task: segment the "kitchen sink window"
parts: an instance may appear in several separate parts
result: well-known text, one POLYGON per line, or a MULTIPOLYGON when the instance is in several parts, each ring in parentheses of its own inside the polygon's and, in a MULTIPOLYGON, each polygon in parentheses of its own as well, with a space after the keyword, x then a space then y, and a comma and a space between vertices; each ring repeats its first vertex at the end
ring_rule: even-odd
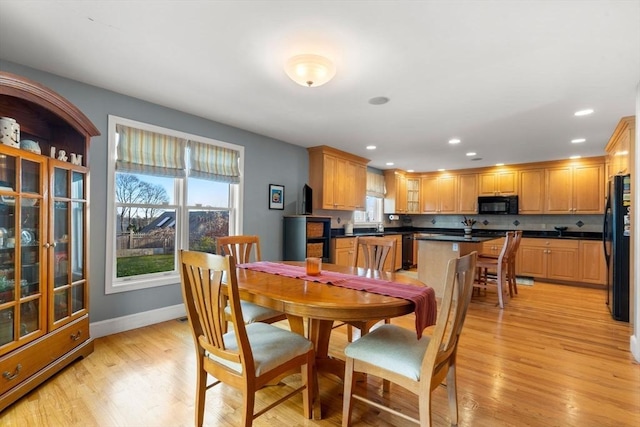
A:
POLYGON ((358 224, 381 223, 383 220, 383 200, 385 191, 383 175, 367 171, 367 188, 366 205, 364 211, 354 211, 354 223, 358 224))
POLYGON ((179 248, 215 253, 217 237, 239 233, 242 183, 243 147, 117 117, 109 116, 109 151, 113 160, 109 165, 109 184, 107 220, 107 256, 105 292, 112 293, 179 283, 178 261, 179 248))

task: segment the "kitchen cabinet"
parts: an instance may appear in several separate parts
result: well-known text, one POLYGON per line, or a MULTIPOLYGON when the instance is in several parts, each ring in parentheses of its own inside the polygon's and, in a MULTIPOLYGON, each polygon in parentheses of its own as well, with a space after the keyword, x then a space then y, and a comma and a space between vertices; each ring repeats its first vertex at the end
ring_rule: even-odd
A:
POLYGON ((607 155, 607 176, 630 174, 631 171, 630 163, 630 155, 635 141, 635 117, 629 116, 621 119, 608 142, 605 148, 607 155))
POLYGON ((345 266, 354 266, 355 249, 356 237, 342 237, 340 238, 335 238, 331 239, 332 243, 331 262, 338 265, 345 266))
POLYGON ((496 171, 490 171, 479 173, 479 190, 478 195, 481 196, 508 195, 516 195, 518 190, 517 183, 517 171, 513 170, 500 170, 496 171))
POLYGON ((478 191, 478 174, 474 173, 469 174, 461 174, 457 176, 458 184, 458 193, 457 201, 458 205, 456 211, 461 214, 476 214, 478 209, 477 205, 478 191))
POLYGON ((527 276, 537 278, 570 282, 580 282, 579 259, 579 240, 523 238, 518 251, 516 263, 516 269, 517 275, 527 276))
POLYGON ((421 190, 422 208, 421 213, 444 214, 455 213, 457 204, 457 176, 448 174, 446 175, 429 175, 421 177, 421 190))
POLYGON ((602 214, 604 209, 604 168, 602 163, 594 164, 578 162, 562 166, 547 168, 545 172, 545 213, 552 214, 573 214, 577 213, 590 214, 602 214))
POLYGON ((288 261, 303 261, 308 257, 319 257, 325 262, 329 262, 330 258, 330 249, 331 217, 314 216, 304 215, 286 215, 283 219, 283 260, 288 261))
POLYGON ((421 198, 420 191, 420 178, 414 177, 407 177, 407 213, 420 213, 420 202, 421 198))
POLYGON ((607 277, 607 267, 604 255, 603 246, 601 241, 585 240, 581 240, 579 245, 580 257, 580 270, 581 274, 580 279, 581 282, 601 285, 606 285, 607 277))
POLYGON ((481 254, 495 256, 499 256, 501 252, 504 245, 505 237, 500 238, 484 242, 483 243, 481 249, 481 254))
POLYGON ((519 189, 518 193, 519 197, 519 214, 541 214, 544 212, 545 192, 545 171, 542 167, 538 169, 529 169, 519 171, 519 189))
POLYGON ((0 383, 0 411, 30 391, 78 358, 88 356, 94 349, 89 335, 88 218, 89 207, 88 168, 87 159, 90 138, 100 134, 86 116, 64 98, 40 84, 19 76, 0 72, 0 116, 13 118, 20 126, 21 138, 36 141, 38 145, 33 152, 0 144, 0 226, 8 235, 0 245, 0 370, 3 374, 0 383))
POLYGON ((369 160, 326 146, 309 147, 309 184, 313 191, 313 207, 318 209, 339 210, 349 210, 364 209, 366 197, 366 166, 369 160))

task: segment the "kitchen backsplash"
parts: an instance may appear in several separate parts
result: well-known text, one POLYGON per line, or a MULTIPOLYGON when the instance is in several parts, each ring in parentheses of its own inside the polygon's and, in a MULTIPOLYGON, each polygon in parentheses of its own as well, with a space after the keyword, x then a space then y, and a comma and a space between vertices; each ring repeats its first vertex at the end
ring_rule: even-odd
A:
MULTIPOLYGON (((568 232, 602 232, 603 215, 577 215, 469 215, 465 217, 477 220, 473 227, 477 230, 529 230, 533 231, 548 230, 554 231, 554 227, 567 227, 568 232)), ((461 221, 465 219, 463 215, 400 215, 398 220, 389 221, 389 215, 384 215, 383 227, 396 227, 411 226, 419 228, 441 228, 462 229, 461 221)), ((343 228, 344 224, 353 220, 353 213, 345 211, 316 211, 313 215, 322 216, 328 216, 332 217, 331 228, 343 228)), ((371 225, 364 225, 354 224, 354 228, 365 227, 371 227, 371 225)))

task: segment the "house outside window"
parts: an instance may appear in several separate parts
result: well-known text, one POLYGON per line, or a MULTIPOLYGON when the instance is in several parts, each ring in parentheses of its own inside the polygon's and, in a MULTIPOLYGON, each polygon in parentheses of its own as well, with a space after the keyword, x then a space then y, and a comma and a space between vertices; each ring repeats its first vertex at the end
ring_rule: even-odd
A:
POLYGON ((107 240, 108 245, 105 288, 106 294, 170 284, 179 283, 178 259, 179 249, 186 249, 216 253, 218 237, 241 233, 243 147, 114 116, 109 116, 109 152, 113 160, 109 164, 109 178, 107 240))

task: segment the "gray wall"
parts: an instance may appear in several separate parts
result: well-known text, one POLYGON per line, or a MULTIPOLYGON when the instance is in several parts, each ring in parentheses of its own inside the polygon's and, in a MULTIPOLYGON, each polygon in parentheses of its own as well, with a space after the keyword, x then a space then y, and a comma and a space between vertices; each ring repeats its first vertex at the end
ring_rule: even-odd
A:
POLYGON ((92 139, 89 155, 91 172, 90 229, 90 321, 95 322, 174 305, 182 302, 179 284, 143 290, 108 295, 104 294, 106 246, 107 179, 108 115, 114 115, 240 145, 245 147, 245 163, 243 233, 260 235, 264 260, 281 260, 282 246, 282 214, 295 214, 303 185, 308 179, 308 157, 306 149, 256 134, 105 90, 12 63, 0 60, 0 70, 21 75, 34 80, 54 90, 74 104, 89 118, 102 134, 92 139), (285 210, 268 210, 268 183, 285 185, 285 210))

